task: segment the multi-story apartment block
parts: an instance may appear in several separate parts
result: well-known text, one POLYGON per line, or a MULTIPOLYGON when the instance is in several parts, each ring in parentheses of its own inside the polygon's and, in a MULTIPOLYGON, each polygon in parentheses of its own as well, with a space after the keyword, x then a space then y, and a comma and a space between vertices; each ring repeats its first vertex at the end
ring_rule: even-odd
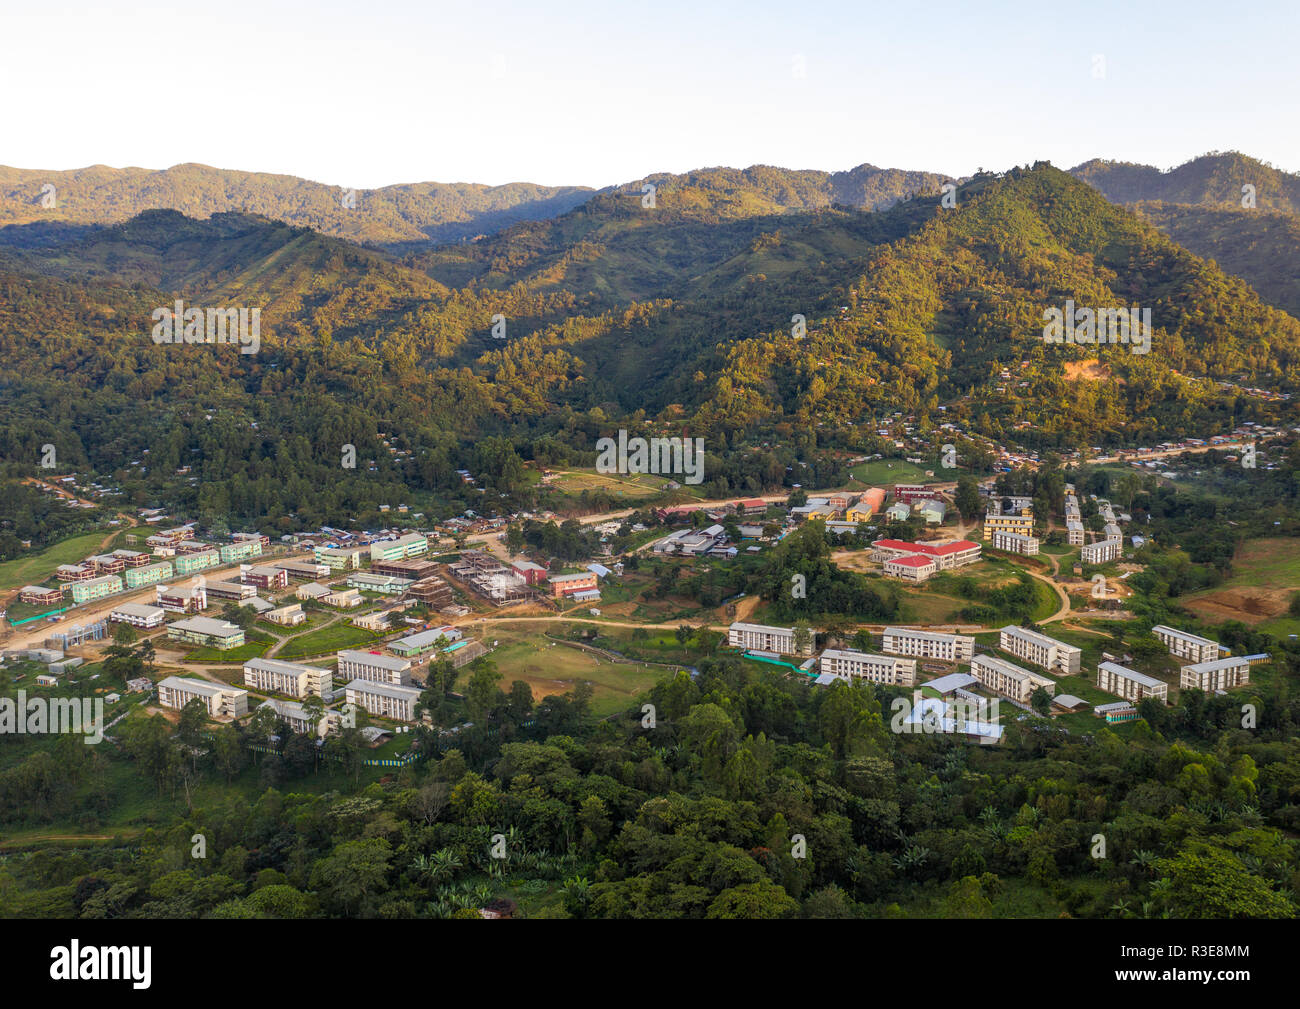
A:
POLYGON ((277 561, 274 566, 285 570, 291 579, 310 581, 327 576, 330 570, 327 565, 304 561, 277 561))
POLYGON ((370 592, 388 595, 399 595, 412 584, 410 580, 365 572, 357 572, 348 577, 346 583, 348 587, 363 592, 370 592))
POLYGON ((887 653, 952 662, 970 661, 974 653, 974 636, 959 635, 897 627, 886 627, 883 633, 882 650, 887 653))
POLYGON ((959 540, 943 542, 915 542, 887 539, 881 539, 872 542, 871 559, 883 563, 892 559, 910 556, 926 557, 933 561, 939 570, 948 570, 976 563, 980 559, 982 548, 981 544, 966 540, 959 540))
POLYGON ((125 569, 125 560, 110 553, 105 555, 94 555, 87 558, 86 563, 92 566, 96 575, 122 573, 125 569))
POLYGON ((392 540, 382 540, 370 544, 370 561, 396 560, 419 555, 427 552, 428 546, 427 536, 417 533, 413 533, 404 535, 392 540))
POLYGON ((129 569, 125 572, 125 583, 128 588, 137 588, 158 583, 172 578, 174 574, 173 566, 170 562, 162 561, 135 568, 129 569))
POLYGON ((209 544, 196 540, 189 539, 181 541, 175 545, 175 551, 177 555, 186 555, 201 552, 205 552, 211 548, 209 544))
POLYGON ((1041 633, 1022 627, 1009 625, 1000 629, 999 648, 1044 669, 1064 675, 1076 674, 1081 671, 1082 650, 1078 647, 1070 645, 1041 633))
POLYGON ((987 540, 996 532, 1009 532, 1028 536, 1032 535, 1034 521, 1032 515, 1010 514, 997 515, 993 514, 986 514, 983 525, 983 538, 987 540))
POLYGON ((208 581, 206 585, 207 595, 214 599, 231 600, 239 602, 256 596, 257 589, 255 585, 224 581, 208 581))
POLYGON ((253 566, 247 565, 240 565, 240 583, 251 585, 266 590, 284 589, 288 584, 289 574, 287 570, 276 566, 266 565, 253 566))
POLYGON ((912 659, 870 654, 854 650, 826 649, 819 658, 819 673, 830 674, 846 680, 861 679, 880 684, 909 687, 916 684, 916 660, 912 659))
POLYGON ((598 588, 598 576, 591 572, 580 572, 578 573, 553 575, 548 579, 553 598, 559 598, 566 597, 575 593, 598 588))
POLYGON ((411 664, 409 660, 369 652, 353 650, 342 650, 337 653, 338 673, 340 677, 352 680, 356 679, 402 685, 409 684, 411 664))
POLYGON ((207 608, 207 591, 205 585, 197 585, 183 588, 178 586, 156 585, 155 590, 155 604, 167 612, 182 613, 197 613, 207 608))
POLYGON ((1119 559, 1122 553, 1122 540, 1115 538, 1101 540, 1091 544, 1083 544, 1080 549, 1080 556, 1082 563, 1090 565, 1098 565, 1119 559))
POLYGON ((1172 656, 1187 660, 1188 663, 1203 663, 1219 659, 1222 654, 1220 645, 1212 640, 1164 625, 1155 625, 1151 630, 1153 635, 1159 639, 1167 648, 1172 656))
POLYGON ((74 565, 64 564, 56 567, 56 576, 59 581, 68 582, 81 582, 88 581, 94 578, 95 574, 93 566, 88 564, 80 564, 74 565))
POLYGON ((158 699, 161 706, 179 710, 192 700, 200 700, 206 708, 210 717, 223 717, 238 718, 248 713, 248 691, 234 687, 202 680, 172 676, 158 682, 158 699))
POLYGON ((121 577, 117 575, 105 575, 87 580, 72 583, 71 590, 73 601, 78 604, 94 601, 124 591, 121 577))
POLYGON ((786 628, 740 622, 730 624, 728 642, 730 646, 752 651, 770 652, 775 654, 808 656, 812 654, 812 640, 801 650, 796 649, 794 628, 786 628))
POLYGON ((151 629, 163 625, 165 618, 165 612, 161 607, 132 603, 123 603, 113 609, 109 616, 109 621, 124 623, 143 629, 151 629))
POLYGON ((262 555, 264 549, 260 540, 249 540, 242 540, 220 547, 220 559, 223 564, 231 564, 247 560, 262 555))
POLYGON ((416 657, 436 649, 440 641, 450 644, 461 639, 464 635, 456 628, 448 625, 420 632, 400 639, 391 643, 388 647, 398 655, 416 657))
POLYGON ((141 552, 123 549, 113 550, 113 555, 123 560, 126 567, 135 567, 142 566, 149 562, 149 555, 141 552))
POLYGON ((1167 702, 1167 684, 1155 678, 1112 662, 1106 661, 1098 665, 1098 685, 1099 689, 1135 702, 1149 696, 1154 697, 1167 702))
POLYGON ((912 582, 922 582, 938 572, 939 568, 934 559, 923 555, 910 554, 886 559, 883 563, 883 571, 886 576, 912 582))
POLYGON ((323 696, 332 691, 333 678, 330 670, 295 663, 257 658, 252 658, 243 663, 245 685, 252 689, 281 693, 296 697, 305 697, 311 695, 323 696))
MULTIPOLYGON (((277 699, 269 699, 259 706, 259 709, 271 709, 295 734, 307 734, 313 731, 311 714, 301 703, 277 699)), ((339 712, 331 710, 324 710, 315 726, 314 734, 323 739, 340 726, 342 718, 339 712)))
POLYGON ((20 590, 20 600, 25 603, 42 606, 60 604, 63 600, 63 591, 58 588, 48 588, 43 586, 27 585, 20 590))
POLYGON ((174 622, 167 627, 167 636, 171 639, 202 646, 210 646, 224 651, 241 646, 246 642, 243 629, 233 623, 204 617, 192 617, 174 622))
POLYGON ((1083 546, 1085 542, 1085 528, 1081 521, 1077 519, 1071 518, 1066 521, 1068 544, 1072 546, 1083 546))
POLYGON ((377 682, 363 679, 355 679, 347 684, 345 691, 347 703, 361 707, 370 714, 398 721, 414 721, 415 709, 422 691, 414 687, 377 682))
POLYGON ((314 560, 319 564, 323 564, 332 571, 356 569, 360 567, 364 550, 359 547, 351 548, 318 546, 314 550, 314 560))
POLYGON ((1227 657, 1183 666, 1180 672, 1180 685, 1184 688, 1198 688, 1207 692, 1228 689, 1249 684, 1250 661, 1245 657, 1227 657))
POLYGON ((173 560, 173 566, 177 575, 193 574, 206 569, 218 566, 220 562, 220 552, 215 549, 207 549, 202 551, 176 556, 173 560))
POLYGON ((270 542, 269 536, 258 533, 238 532, 231 535, 232 541, 237 543, 242 542, 257 542, 264 550, 269 548, 270 542))
POLYGON ((1036 537, 1017 533, 994 530, 991 537, 991 544, 994 549, 1030 556, 1039 554, 1040 540, 1036 537))
POLYGON ((1035 690, 1042 688, 1050 695, 1055 693, 1056 683, 1050 677, 1027 670, 994 656, 974 655, 971 661, 971 674, 985 687, 1021 703, 1028 703, 1035 690))

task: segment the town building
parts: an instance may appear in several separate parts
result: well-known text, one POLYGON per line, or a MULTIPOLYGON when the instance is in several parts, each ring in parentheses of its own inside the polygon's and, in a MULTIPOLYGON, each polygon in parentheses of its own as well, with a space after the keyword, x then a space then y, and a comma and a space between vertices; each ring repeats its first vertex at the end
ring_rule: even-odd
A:
POLYGON ((420 555, 426 553, 428 549, 428 541, 425 535, 417 533, 410 533, 391 540, 382 540, 371 543, 369 547, 371 561, 397 560, 420 555))
POLYGON ((364 601, 359 590, 354 588, 344 588, 330 591, 318 598, 320 602, 329 606, 342 609, 350 609, 361 605, 364 601))
POLYGON ((1098 688, 1102 690, 1130 701, 1136 702, 1148 696, 1167 702, 1167 684, 1155 678, 1110 661, 1106 661, 1098 664, 1098 688))
POLYGON ((1081 670, 1082 649, 1030 629, 1011 625, 1000 628, 999 648, 1044 669, 1062 675, 1078 674, 1081 670))
POLYGON ((1067 541, 1069 546, 1082 546, 1085 542, 1085 528, 1080 520, 1071 518, 1066 520, 1067 534, 1067 541))
POLYGON ((328 669, 282 661, 259 658, 250 658, 243 663, 245 686, 261 691, 271 691, 295 697, 305 697, 311 695, 324 696, 332 691, 333 677, 328 669))
POLYGON ((1100 540, 1091 544, 1083 544, 1080 549, 1080 556, 1082 563, 1090 565, 1098 565, 1119 559, 1122 553, 1122 540, 1114 538, 1100 540))
POLYGON ((858 497, 858 501, 845 510, 845 520, 852 522, 865 522, 870 520, 884 504, 886 493, 882 488, 870 488, 858 497))
POLYGON ((920 484, 911 484, 901 483, 895 485, 893 490, 896 501, 908 503, 909 505, 925 501, 938 501, 941 493, 936 489, 920 484))
POLYGON ((577 593, 598 588, 598 576, 592 571, 569 574, 554 575, 549 578, 549 585, 553 598, 560 598, 570 596, 577 593))
POLYGON ((424 578, 436 575, 439 566, 436 562, 426 559, 405 559, 403 560, 380 560, 372 563, 370 569, 371 574, 390 576, 410 582, 414 582, 424 578))
POLYGON ((1032 515, 1014 514, 986 514, 983 525, 983 538, 989 540, 996 532, 1007 532, 1028 536, 1032 535, 1034 521, 1032 515))
POLYGON ((134 603, 123 603, 113 609, 109 616, 110 622, 116 622, 125 623, 138 628, 151 629, 161 626, 165 620, 165 611, 160 607, 134 603))
POLYGON ((978 562, 982 551, 981 544, 966 540, 960 540, 940 542, 913 542, 889 539, 873 540, 871 559, 882 563, 895 558, 907 556, 922 556, 933 560, 938 570, 950 570, 978 562))
POLYGON ((1055 693, 1056 683, 1050 677, 1027 670, 994 656, 975 654, 971 661, 971 673, 984 687, 1024 704, 1028 704, 1035 690, 1042 688, 1050 695, 1055 693))
POLYGON ((174 572, 171 562, 163 561, 127 570, 124 575, 126 587, 131 588, 138 588, 172 579, 174 572))
POLYGON ((946 516, 947 510, 947 504, 940 500, 925 500, 916 503, 914 507, 917 515, 921 517, 927 524, 932 525, 942 524, 946 516))
POLYGON ((257 586, 240 582, 218 581, 207 581, 206 586, 207 595, 213 599, 240 601, 257 596, 257 586))
POLYGON ((399 595, 413 584, 410 580, 384 575, 379 575, 367 572, 357 572, 348 576, 346 582, 347 586, 362 592, 369 592, 388 595, 399 595))
POLYGON ((330 594, 332 590, 328 586, 312 582, 298 587, 295 591, 295 597, 300 600, 318 600, 330 594))
POLYGON ((453 597, 452 589, 442 578, 434 576, 419 580, 410 586, 407 592, 408 596, 435 609, 439 609, 452 603, 453 597))
POLYGON ((289 572, 281 567, 266 565, 253 566, 247 565, 240 565, 240 583, 252 585, 263 590, 276 590, 286 588, 288 584, 289 572))
POLYGON ((84 582, 95 578, 94 566, 79 564, 74 565, 64 564, 58 566, 55 573, 58 580, 65 582, 84 582))
POLYGON ((348 683, 345 690, 347 704, 355 705, 374 715, 398 721, 414 721, 416 708, 422 691, 415 687, 379 682, 358 678, 348 683))
POLYGON ((498 607, 536 597, 535 593, 528 585, 526 580, 491 554, 481 550, 472 549, 462 551, 458 560, 448 565, 449 574, 498 607))
POLYGON ((288 561, 276 561, 275 566, 286 571, 291 579, 306 581, 310 581, 328 576, 330 570, 327 565, 304 561, 288 561))
POLYGON ((1172 656, 1187 660, 1188 663, 1204 663, 1219 659, 1223 653, 1219 644, 1212 640, 1164 625, 1155 625, 1150 632, 1164 644, 1172 656))
POLYGON ((71 588, 71 592, 74 603, 82 604, 104 598, 122 591, 123 587, 121 576, 115 575, 105 575, 83 581, 73 582, 71 588))
POLYGON ((261 556, 263 552, 263 546, 260 539, 247 539, 228 544, 220 547, 220 559, 223 564, 231 564, 241 562, 251 558, 261 556))
POLYGON ((796 647, 794 628, 788 628, 753 624, 742 622, 733 622, 729 628, 728 644, 732 647, 741 648, 748 651, 767 652, 782 655, 795 655, 810 656, 813 650, 810 632, 808 643, 801 649, 796 647))
POLYGON ((205 552, 212 549, 208 543, 190 539, 185 539, 176 544, 174 548, 177 555, 186 555, 201 552, 205 552))
POLYGON ((167 612, 187 614, 200 612, 207 607, 207 590, 205 585, 185 587, 161 585, 155 585, 155 604, 167 612))
POLYGON ((319 564, 325 565, 331 571, 359 569, 364 551, 359 547, 333 547, 319 546, 314 549, 314 560, 319 564))
POLYGON ((394 641, 387 647, 399 656, 414 658, 435 650, 439 647, 439 643, 451 644, 463 638, 462 632, 453 626, 447 625, 417 633, 394 641))
POLYGON ((546 568, 534 562, 526 560, 516 560, 511 562, 510 567, 531 586, 535 586, 546 580, 547 574, 546 568))
POLYGON ((177 575, 193 574, 206 569, 219 566, 220 562, 220 555, 218 550, 210 549, 199 552, 176 556, 173 560, 173 566, 177 575))
POLYGON ((167 626, 167 638, 197 645, 213 647, 223 651, 242 646, 245 642, 245 635, 243 629, 236 625, 226 621, 197 616, 179 620, 167 626))
POLYGON ((25 603, 41 606, 60 604, 63 600, 63 591, 58 588, 48 588, 43 586, 27 585, 20 590, 20 600, 25 603))
POLYGON ((974 653, 975 640, 973 636, 960 635, 898 627, 886 627, 883 633, 882 650, 887 653, 952 662, 970 661, 974 653))
POLYGON ((91 565, 97 575, 122 573, 125 569, 125 560, 110 554, 105 555, 94 555, 87 558, 85 563, 91 565))
MULTIPOLYGON (((312 715, 305 706, 298 702, 272 698, 259 705, 259 709, 269 709, 296 734, 308 734, 313 732, 312 715)), ((315 727, 314 734, 319 738, 324 738, 332 732, 336 731, 341 724, 343 718, 339 712, 327 709, 322 711, 315 727)))
POLYGON ((1184 688, 1198 688, 1207 692, 1229 689, 1249 684, 1250 680, 1250 663, 1246 657, 1227 657, 1183 666, 1180 672, 1180 685, 1184 688))
POLYGON ((306 622, 307 617, 300 603, 294 603, 266 611, 265 618, 272 622, 284 626, 294 626, 306 622))
POLYGON ((995 549, 1027 556, 1038 555, 1041 541, 1036 537, 1012 532, 994 531, 991 537, 991 546, 995 549))
POLYGON ((819 658, 819 672, 823 675, 829 674, 845 680, 864 679, 874 683, 896 686, 914 686, 916 681, 916 660, 871 654, 854 650, 826 649, 819 658))
POLYGON ((1136 708, 1129 701, 1121 701, 1094 706, 1093 715, 1104 719, 1108 724, 1119 724, 1136 720, 1138 716, 1136 708))
POLYGON ((922 582, 938 572, 938 566, 933 558, 920 555, 906 555, 889 558, 883 562, 883 571, 886 576, 914 582, 922 582))
POLYGON ((197 679, 170 676, 158 683, 158 701, 161 706, 177 710, 183 709, 190 701, 197 699, 203 703, 210 717, 238 718, 248 713, 248 691, 230 686, 197 679))
POLYGON ((359 614, 351 618, 352 624, 363 629, 378 632, 387 630, 389 625, 390 611, 380 610, 367 613, 359 614))
POLYGON ((366 651, 342 650, 337 653, 338 673, 341 678, 367 680, 395 684, 409 684, 411 664, 409 660, 366 651))
POLYGON ((905 521, 911 516, 911 505, 906 502, 897 501, 885 510, 885 516, 887 520, 898 522, 905 521))
POLYGON ((149 555, 144 553, 125 549, 113 550, 113 555, 122 559, 126 567, 135 567, 142 566, 149 562, 149 555))

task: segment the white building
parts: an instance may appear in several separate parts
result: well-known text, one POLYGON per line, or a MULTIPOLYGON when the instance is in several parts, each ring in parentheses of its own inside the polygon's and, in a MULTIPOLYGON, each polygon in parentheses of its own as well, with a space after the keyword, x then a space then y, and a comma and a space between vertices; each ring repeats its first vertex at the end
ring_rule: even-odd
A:
MULTIPOLYGON (((259 706, 259 709, 269 708, 297 734, 308 734, 312 728, 309 712, 301 703, 277 699, 269 699, 259 706)), ((339 712, 325 709, 316 725, 315 734, 322 739, 341 725, 341 716, 339 712)))
POLYGON ((796 650, 794 628, 785 628, 739 622, 730 624, 728 641, 730 646, 752 651, 762 651, 788 655, 800 654, 805 656, 812 655, 811 632, 809 643, 801 650, 796 650))
POLYGON ((1098 667, 1098 685, 1099 689, 1131 701, 1138 701, 1149 696, 1167 702, 1167 684, 1155 678, 1112 662, 1102 662, 1098 667))
POLYGON ((819 672, 824 675, 829 674, 845 680, 862 679, 875 683, 897 686, 914 686, 916 681, 916 660, 891 656, 875 655, 854 650, 826 649, 819 658, 819 672))
POLYGON ((953 662, 969 661, 973 655, 975 640, 973 636, 968 636, 896 627, 886 627, 883 633, 883 651, 894 654, 953 662))
POLYGON ((1081 671, 1082 650, 1036 631, 1012 625, 1000 629, 999 648, 1050 672, 1056 672, 1063 675, 1076 674, 1081 671))
POLYGON ((1223 653, 1218 642, 1164 625, 1157 625, 1151 628, 1152 634, 1162 642, 1173 656, 1186 660, 1190 663, 1203 663, 1218 660, 1223 653))
POLYGON ((1040 543, 1038 538, 1031 535, 1024 535, 1019 533, 1000 530, 993 530, 991 534, 991 544, 994 549, 1030 556, 1038 554, 1040 543))
POLYGON ((165 618, 165 611, 160 607, 134 603, 123 603, 113 609, 109 616, 109 621, 125 623, 138 628, 151 629, 163 625, 165 618))
POLYGON ((362 651, 344 650, 337 653, 339 676, 349 679, 358 679, 400 685, 409 684, 411 664, 409 660, 362 651))
POLYGON ((1083 546, 1085 542, 1085 527, 1079 519, 1075 518, 1067 518, 1066 523, 1068 544, 1071 546, 1083 546))
POLYGON ((1050 677, 1027 670, 994 656, 974 655, 971 664, 971 674, 985 687, 1021 703, 1028 703, 1036 689, 1042 688, 1050 695, 1055 694, 1056 684, 1050 677))
POLYGON ((1180 685, 1184 688, 1198 688, 1207 692, 1222 690, 1249 684, 1250 662, 1244 657, 1228 657, 1182 666, 1180 674, 1180 685))
POLYGON ((179 710, 192 700, 197 699, 204 703, 210 717, 225 717, 238 718, 248 713, 248 692, 242 689, 202 680, 171 676, 158 683, 158 701, 161 706, 179 710))
POLYGON ((414 721, 416 707, 422 690, 414 687, 357 679, 347 684, 345 689, 347 703, 359 706, 371 714, 399 721, 414 721))
POLYGON ((1122 540, 1115 538, 1109 538, 1090 544, 1081 545, 1080 552, 1081 561, 1085 564, 1098 565, 1119 559, 1122 553, 1122 540))
POLYGON ((252 657, 243 664, 245 685, 252 689, 282 693, 295 697, 305 697, 311 695, 323 696, 332 691, 333 678, 329 670, 295 663, 252 657))

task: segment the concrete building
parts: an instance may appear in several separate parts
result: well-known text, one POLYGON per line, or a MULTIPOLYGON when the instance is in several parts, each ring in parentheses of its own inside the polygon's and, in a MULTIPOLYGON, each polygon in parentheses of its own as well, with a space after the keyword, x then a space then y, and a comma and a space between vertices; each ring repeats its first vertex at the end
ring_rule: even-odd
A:
POLYGON ((361 547, 315 547, 314 552, 314 559, 317 563, 325 566, 332 571, 356 569, 360 567, 364 551, 361 547))
POLYGON ((364 601, 358 589, 351 588, 328 591, 324 596, 319 597, 320 603, 342 609, 350 609, 361 605, 364 601))
POLYGON ((452 603, 453 595, 451 588, 442 578, 434 576, 419 580, 410 586, 407 592, 408 596, 437 610, 452 603))
POLYGON ((85 563, 91 565, 96 575, 122 573, 125 569, 125 561, 121 558, 111 554, 105 555, 94 555, 87 558, 85 563))
POLYGON ((1006 514, 1000 515, 986 514, 983 525, 983 538, 987 540, 992 538, 995 533, 1002 532, 1014 533, 1026 536, 1032 536, 1034 521, 1032 515, 1014 514, 1006 514))
POLYGON ((211 718, 221 717, 238 718, 248 713, 248 691, 203 680, 172 676, 158 682, 158 701, 161 706, 179 710, 192 700, 201 700, 211 718))
POLYGON ((535 586, 546 580, 548 570, 542 566, 531 561, 521 559, 512 561, 510 565, 513 570, 524 579, 531 586, 535 586))
POLYGON ((1244 657, 1227 657, 1183 666, 1180 672, 1180 685, 1184 688, 1197 688, 1209 692, 1228 689, 1249 684, 1250 680, 1250 661, 1244 657))
POLYGON ((1098 665, 1098 687, 1102 690, 1130 701, 1136 702, 1148 696, 1157 698, 1166 703, 1168 687, 1163 681, 1107 660, 1098 665))
POLYGON ((332 691, 333 677, 328 669, 275 660, 252 658, 243 663, 243 672, 246 686, 252 689, 281 693, 296 697, 305 697, 311 695, 324 696, 332 691))
POLYGON ((267 611, 264 615, 271 622, 284 626, 294 626, 306 622, 307 617, 300 603, 294 603, 267 611))
POLYGON ((135 567, 142 566, 149 562, 149 555, 141 552, 123 549, 119 549, 112 552, 114 556, 121 558, 127 567, 135 567))
POLYGON ((463 636, 461 631, 449 625, 420 632, 400 639, 391 643, 388 648, 401 657, 418 657, 436 649, 440 640, 450 644, 460 640, 463 636))
POLYGON ((196 585, 183 588, 178 586, 156 585, 155 590, 155 604, 167 612, 187 614, 199 612, 207 607, 207 592, 206 585, 196 585))
POLYGON ((214 599, 238 601, 255 597, 257 593, 257 586, 240 582, 218 581, 207 581, 206 590, 208 596, 214 599))
POLYGON ((256 588, 269 591, 286 588, 288 584, 289 572, 281 567, 267 565, 240 565, 240 581, 244 584, 252 585, 256 588))
POLYGON ((416 556, 426 553, 428 548, 428 539, 422 534, 410 533, 391 540, 382 540, 370 544, 370 561, 397 560, 416 556))
POLYGON ((306 581, 311 581, 328 576, 330 570, 327 565, 304 561, 286 561, 277 561, 274 566, 285 570, 291 579, 306 581))
POLYGON ((1082 546, 1085 542, 1085 528, 1082 522, 1077 519, 1067 519, 1066 523, 1067 531, 1067 541, 1070 546, 1082 546))
POLYGON ((1164 625, 1155 625, 1150 631, 1166 646, 1172 656, 1185 660, 1189 663, 1204 663, 1219 659, 1222 654, 1221 646, 1215 641, 1164 625))
POLYGON ((399 595, 413 584, 410 580, 365 572, 358 572, 348 576, 346 582, 347 586, 362 592, 370 592, 388 595, 399 595))
POLYGON ((412 583, 424 578, 436 575, 438 568, 438 563, 422 558, 414 559, 388 560, 373 561, 370 568, 370 574, 389 576, 412 583))
POLYGON ((173 566, 177 575, 193 574, 206 569, 218 566, 220 562, 220 555, 218 550, 210 549, 199 552, 176 556, 173 560, 173 566))
POLYGON ((904 555, 886 559, 883 564, 883 571, 886 576, 914 582, 922 582, 938 572, 939 568, 934 559, 921 555, 904 555))
POLYGON ((768 652, 783 655, 796 655, 810 656, 813 650, 811 639, 803 650, 796 650, 795 639, 795 629, 739 622, 735 622, 729 626, 728 644, 732 647, 741 648, 749 651, 768 652))
POLYGON ((328 586, 312 582, 298 587, 295 591, 295 597, 300 600, 311 600, 322 599, 330 594, 331 590, 328 586))
POLYGON ((160 607, 134 603, 123 603, 113 609, 109 616, 110 622, 116 622, 125 623, 138 628, 151 629, 161 626, 165 620, 165 611, 160 607))
POLYGON ((406 722, 415 721, 415 709, 422 691, 414 687, 377 682, 359 678, 348 683, 345 689, 346 703, 358 706, 373 715, 406 722))
POLYGON ((63 582, 84 582, 95 578, 94 566, 87 564, 63 564, 56 568, 56 578, 63 582))
POLYGON ((20 591, 20 600, 25 603, 41 606, 60 604, 63 600, 63 591, 58 588, 49 588, 42 586, 26 585, 20 591))
POLYGON ((254 557, 261 556, 263 552, 263 546, 260 540, 248 539, 225 545, 220 548, 220 559, 223 564, 231 564, 247 560, 254 557))
POLYGON ((87 580, 72 583, 71 590, 73 601, 78 604, 82 604, 104 598, 123 591, 122 577, 117 575, 105 575, 87 580))
POLYGON ((370 652, 353 650, 344 650, 337 653, 338 673, 341 678, 356 679, 403 685, 410 683, 410 674, 411 664, 409 660, 370 652))
POLYGON ((167 626, 167 638, 197 645, 213 647, 222 650, 227 650, 241 646, 245 643, 245 635, 242 628, 226 621, 202 617, 192 617, 175 622, 167 626))
POLYGON ((1011 624, 1000 629, 999 648, 1050 672, 1055 672, 1064 675, 1078 674, 1081 670, 1082 650, 1039 632, 1011 624))
POLYGON ((874 683, 896 686, 913 686, 916 682, 916 660, 871 654, 853 650, 827 649, 821 655, 819 661, 819 672, 824 675, 829 674, 845 680, 864 679, 874 683))
POLYGON ((952 662, 970 661, 974 653, 975 638, 970 636, 897 627, 885 627, 882 648, 887 653, 952 662))
POLYGON ((994 656, 976 654, 971 659, 971 673, 984 687, 1027 705, 1036 689, 1042 688, 1050 695, 1055 693, 1056 683, 1050 677, 1027 670, 994 656))
POLYGON ((162 561, 135 568, 129 569, 125 572, 125 583, 128 588, 138 588, 170 580, 175 573, 170 562, 162 561))
MULTIPOLYGON (((307 708, 298 702, 275 699, 269 699, 259 705, 259 709, 271 709, 295 734, 308 734, 313 732, 312 720, 307 708)), ((342 718, 339 712, 327 709, 322 712, 313 733, 319 738, 324 738, 340 726, 342 718)))
POLYGON ((598 576, 593 572, 579 572, 579 573, 555 575, 549 578, 549 584, 553 598, 567 597, 576 593, 598 588, 598 576))
POLYGON ((1119 559, 1122 554, 1122 540, 1115 538, 1101 540, 1091 544, 1084 544, 1080 549, 1080 555, 1082 563, 1090 565, 1098 565, 1119 559))
POLYGON ((978 562, 983 551, 980 544, 967 540, 936 542, 916 542, 888 539, 873 540, 871 559, 883 563, 891 559, 909 556, 921 556, 933 560, 939 570, 950 570, 978 562))
POLYGON ((991 546, 995 549, 1022 555, 1032 556, 1039 554, 1040 542, 1037 537, 1012 532, 998 531, 994 530, 991 537, 991 546))

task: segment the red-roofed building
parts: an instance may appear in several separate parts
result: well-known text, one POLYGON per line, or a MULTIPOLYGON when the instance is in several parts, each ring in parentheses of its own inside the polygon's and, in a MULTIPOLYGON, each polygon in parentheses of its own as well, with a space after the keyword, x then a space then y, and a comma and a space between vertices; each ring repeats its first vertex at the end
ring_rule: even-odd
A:
POLYGON ((923 581, 936 573, 939 569, 937 563, 933 558, 919 554, 907 554, 899 556, 895 556, 885 560, 883 567, 885 576, 917 582, 923 581))
POLYGON ((742 499, 734 503, 733 508, 737 513, 746 514, 763 514, 767 508, 767 503, 761 499, 757 498, 750 498, 748 499, 742 499))
POLYGON ((897 558, 912 556, 932 558, 938 570, 948 570, 976 562, 980 559, 982 548, 980 544, 966 540, 927 543, 882 539, 873 542, 872 559, 882 563, 897 558))

